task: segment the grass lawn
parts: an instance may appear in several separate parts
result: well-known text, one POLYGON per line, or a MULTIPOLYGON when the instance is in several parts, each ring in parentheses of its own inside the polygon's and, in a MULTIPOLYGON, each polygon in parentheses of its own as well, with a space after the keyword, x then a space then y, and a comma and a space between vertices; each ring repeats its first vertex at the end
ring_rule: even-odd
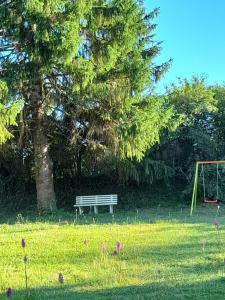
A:
POLYGON ((189 217, 189 209, 177 209, 161 208, 127 212, 119 211, 115 213, 114 217, 104 213, 97 216, 86 215, 81 217, 66 213, 60 213, 46 217, 41 217, 32 215, 0 216, 0 299, 6 299, 5 291, 8 287, 12 287, 14 291, 12 299, 24 299, 24 274, 23 251, 20 240, 24 238, 26 242, 26 253, 29 259, 27 267, 31 299, 167 299, 225 299, 225 275, 224 268, 225 246, 225 207, 221 207, 218 213, 216 205, 206 208, 199 208, 193 217, 189 217), (118 256, 112 255, 118 241, 122 242, 123 247, 118 256), (64 275, 64 282, 61 286, 58 282, 59 271, 64 275), (216 217, 220 223, 219 231, 212 223, 216 217), (108 256, 102 249, 102 242, 107 246, 108 256))

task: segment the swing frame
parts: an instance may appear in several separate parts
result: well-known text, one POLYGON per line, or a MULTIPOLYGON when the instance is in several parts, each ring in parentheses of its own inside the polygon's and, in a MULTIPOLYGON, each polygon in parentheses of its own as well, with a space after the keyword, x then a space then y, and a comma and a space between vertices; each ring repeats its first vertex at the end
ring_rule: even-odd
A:
POLYGON ((197 196, 198 184, 199 168, 200 164, 202 166, 203 178, 203 185, 204 201, 205 203, 209 203, 213 204, 214 203, 218 203, 218 174, 219 176, 218 169, 218 165, 221 164, 225 164, 225 160, 220 160, 222 161, 197 161, 196 164, 195 171, 194 184, 193 189, 191 207, 190 214, 192 217, 193 212, 196 207, 197 203, 197 196), (216 164, 217 166, 217 199, 213 200, 206 199, 205 194, 204 175, 204 165, 206 165, 207 164, 216 164))

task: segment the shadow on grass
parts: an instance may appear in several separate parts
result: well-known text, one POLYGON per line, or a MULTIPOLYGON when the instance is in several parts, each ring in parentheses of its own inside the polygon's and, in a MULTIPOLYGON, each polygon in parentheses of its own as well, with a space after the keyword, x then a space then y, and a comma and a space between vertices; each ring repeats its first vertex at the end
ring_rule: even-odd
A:
POLYGON ((0 213, 0 224, 8 224, 12 225, 17 223, 18 224, 35 223, 39 222, 43 223, 64 225, 71 224, 83 225, 96 224, 137 224, 150 224, 164 221, 173 223, 177 222, 178 223, 194 224, 201 223, 212 223, 213 219, 218 218, 225 223, 225 206, 221 206, 220 209, 219 216, 216 206, 204 208, 199 207, 192 217, 190 217, 190 207, 173 208, 169 207, 159 207, 152 208, 131 210, 115 210, 115 213, 111 216, 108 212, 108 208, 101 207, 99 215, 89 214, 87 210, 86 213, 80 216, 77 212, 69 212, 61 210, 54 213, 41 215, 34 211, 28 211, 13 213, 8 212, 0 213))
MULTIPOLYGON (((113 300, 160 299, 167 300, 182 299, 217 299, 225 299, 224 293, 225 277, 223 274, 223 262, 216 259, 210 249, 216 249, 216 240, 209 245, 206 244, 206 253, 203 255, 198 239, 194 238, 193 242, 183 241, 179 243, 162 246, 163 245, 152 245, 150 242, 148 246, 133 245, 126 249, 123 257, 120 257, 121 261, 126 260, 139 264, 140 268, 147 265, 151 261, 160 266, 170 267, 168 272, 164 273, 163 268, 158 274, 155 269, 154 273, 147 267, 146 272, 142 272, 141 276, 147 281, 152 283, 141 285, 134 285, 119 287, 115 287, 106 289, 99 286, 98 290, 87 291, 96 287, 98 282, 94 281, 94 277, 90 282, 79 277, 79 284, 70 285, 66 285, 66 278, 65 285, 52 287, 42 287, 31 289, 31 299, 38 300, 52 299, 59 300, 69 300, 74 299, 81 300, 90 299, 94 300, 105 299, 113 300), (207 278, 207 281, 197 281, 198 274, 207 278), (185 278, 191 278, 196 282, 185 282, 185 278), (194 262, 194 257, 202 257, 200 261, 194 262), (181 278, 181 283, 178 278, 181 278)), ((79 268, 88 264, 88 253, 82 252, 80 256, 76 256, 72 253, 67 252, 64 257, 60 252, 58 259, 63 259, 64 265, 74 265, 79 268)), ((14 295, 12 299, 16 299, 20 300, 25 299, 23 290, 14 291, 14 295)), ((0 293, 0 299, 5 299, 5 295, 0 293)), ((100 280, 98 284, 102 284, 100 280)), ((62 252, 66 250, 62 249, 62 252)))
MULTIPOLYGON (((162 278, 159 275, 157 281, 153 283, 142 285, 135 285, 105 289, 101 289, 93 291, 79 291, 79 286, 66 285, 53 287, 43 287, 32 289, 30 291, 30 300, 73 300, 71 299, 78 300, 101 300, 105 299, 110 300, 126 300, 162 299, 169 300, 180 299, 184 300, 189 299, 201 299, 205 300, 224 299, 224 290, 225 278, 220 278, 217 280, 211 280, 200 282, 182 284, 177 281, 172 282, 168 280, 168 282, 162 278)), ((19 300, 25 299, 25 290, 15 290, 12 298, 19 300)), ((5 295, 0 293, 0 299, 5 299, 5 295)))

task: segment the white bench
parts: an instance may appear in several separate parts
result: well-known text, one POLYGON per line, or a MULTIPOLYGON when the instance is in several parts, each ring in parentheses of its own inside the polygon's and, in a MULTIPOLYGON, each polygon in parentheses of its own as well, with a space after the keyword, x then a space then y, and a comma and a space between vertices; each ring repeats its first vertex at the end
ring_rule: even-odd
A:
POLYGON ((98 212, 98 206, 102 206, 109 205, 111 215, 113 212, 113 205, 117 205, 118 196, 115 194, 111 194, 113 195, 98 195, 80 196, 76 196, 76 204, 73 206, 79 208, 79 213, 82 214, 83 212, 83 207, 91 206, 90 207, 91 210, 91 207, 94 207, 94 213, 97 214, 98 212))

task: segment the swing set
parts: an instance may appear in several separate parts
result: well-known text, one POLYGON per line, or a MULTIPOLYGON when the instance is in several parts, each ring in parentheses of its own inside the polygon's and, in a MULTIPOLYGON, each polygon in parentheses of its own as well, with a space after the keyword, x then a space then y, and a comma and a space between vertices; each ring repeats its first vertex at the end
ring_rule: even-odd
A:
POLYGON ((204 203, 214 204, 222 201, 223 200, 219 199, 219 176, 220 178, 219 169, 219 165, 221 165, 225 164, 225 161, 197 161, 196 164, 195 172, 194 185, 193 190, 191 207, 190 214, 192 217, 193 211, 196 207, 198 190, 198 184, 199 170, 201 167, 201 171, 200 175, 202 175, 203 196, 203 198, 204 203), (212 198, 207 198, 206 193, 205 174, 205 165, 216 165, 216 196, 212 198))

